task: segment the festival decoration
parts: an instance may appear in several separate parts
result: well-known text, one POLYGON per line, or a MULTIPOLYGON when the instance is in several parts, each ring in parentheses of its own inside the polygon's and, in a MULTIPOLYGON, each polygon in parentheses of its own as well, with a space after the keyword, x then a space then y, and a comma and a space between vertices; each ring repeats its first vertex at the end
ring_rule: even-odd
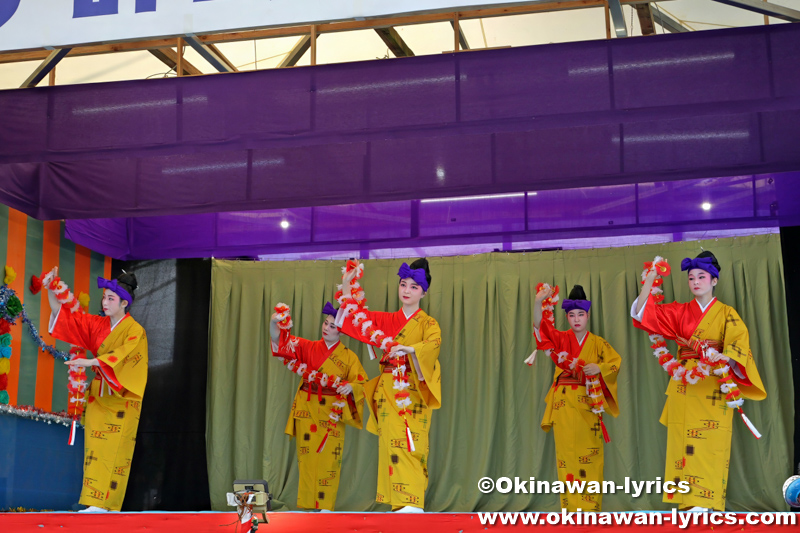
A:
POLYGON ((16 272, 10 265, 6 265, 4 271, 5 271, 4 284, 10 284, 14 282, 17 276, 16 272))
MULTIPOLYGON (((85 392, 87 387, 85 371, 82 367, 70 366, 70 381, 68 387, 70 398, 69 408, 66 413, 51 413, 29 406, 8 406, 10 399, 7 391, 8 373, 10 369, 11 343, 10 327, 15 325, 18 318, 28 326, 29 333, 39 349, 52 355, 55 359, 68 360, 85 355, 85 351, 74 347, 68 354, 46 344, 39 334, 37 329, 14 290, 6 284, 0 287, 0 412, 49 423, 58 423, 71 427, 69 443, 74 444, 76 430, 85 402, 85 392)), ((31 282, 31 290, 47 285, 55 291, 60 302, 69 303, 73 301, 74 297, 65 284, 51 272, 43 275, 41 279, 33 276, 31 282)), ((10 274, 14 278, 17 274, 10 267, 6 267, 6 280, 10 274)), ((74 306, 70 310, 75 313, 78 309, 74 306)))

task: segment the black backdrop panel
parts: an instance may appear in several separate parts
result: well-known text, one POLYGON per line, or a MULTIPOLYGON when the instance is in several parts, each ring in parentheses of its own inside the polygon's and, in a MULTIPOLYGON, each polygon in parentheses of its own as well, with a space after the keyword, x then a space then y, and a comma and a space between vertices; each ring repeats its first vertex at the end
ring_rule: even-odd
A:
MULTIPOLYGON (((784 276, 790 345, 792 353, 792 367, 795 391, 795 422, 794 445, 795 454, 794 459, 796 468, 800 471, 800 395, 796 392, 800 390, 800 331, 796 326, 800 320, 800 226, 794 226, 780 228, 784 272, 784 276)), ((794 507, 795 512, 800 510, 794 507)))
POLYGON ((122 269, 136 274, 139 285, 131 314, 145 328, 148 337, 149 359, 148 378, 129 483, 122 511, 162 510, 167 511, 194 511, 210 509, 205 442, 205 410, 207 377, 209 301, 211 277, 211 261, 193 260, 112 262, 112 276, 118 275, 122 269))

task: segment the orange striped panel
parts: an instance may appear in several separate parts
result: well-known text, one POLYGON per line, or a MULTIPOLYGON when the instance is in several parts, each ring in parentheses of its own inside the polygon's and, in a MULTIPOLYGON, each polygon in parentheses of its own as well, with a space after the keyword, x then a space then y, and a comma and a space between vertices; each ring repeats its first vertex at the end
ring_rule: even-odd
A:
MULTIPOLYGON (((35 407, 42 409, 49 412, 52 408, 53 380, 55 359, 48 352, 38 351, 35 397, 35 407)), ((43 221, 43 241, 42 272, 48 271, 58 264, 60 247, 61 221, 43 221)), ((55 345, 55 339, 47 332, 51 310, 48 300, 48 291, 43 289, 40 294, 41 299, 39 332, 46 345, 55 345)), ((56 364, 64 364, 60 362, 56 364)))
POLYGON ((111 257, 106 256, 104 259, 104 278, 106 279, 110 279, 111 277, 111 267, 112 261, 111 257))
POLYGON ((90 268, 91 264, 91 251, 86 247, 76 244, 75 247, 75 260, 74 281, 73 294, 77 297, 82 293, 90 294, 91 278, 90 268))
MULTIPOLYGON (((12 267, 17 273, 17 278, 10 286, 24 304, 25 288, 25 260, 27 236, 27 215, 9 207, 8 223, 7 265, 12 267)), ((10 405, 17 405, 20 365, 21 343, 23 328, 21 320, 17 320, 17 324, 12 329, 12 356, 10 360, 10 371, 8 375, 8 384, 7 389, 10 399, 10 405)))

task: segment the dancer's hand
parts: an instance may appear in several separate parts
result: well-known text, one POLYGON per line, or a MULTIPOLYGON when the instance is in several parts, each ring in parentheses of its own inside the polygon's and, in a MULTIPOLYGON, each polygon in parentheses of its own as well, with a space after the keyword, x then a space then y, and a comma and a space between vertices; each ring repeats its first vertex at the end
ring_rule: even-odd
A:
POLYGON ((589 363, 583 366, 583 373, 586 375, 596 375, 600 373, 600 368, 597 364, 589 363))
POLYGON ((353 392, 353 388, 351 384, 347 383, 347 384, 339 386, 336 390, 337 394, 339 394, 343 396, 347 396, 353 392))
POLYGON ((551 296, 554 290, 550 287, 542 287, 542 289, 537 292, 535 299, 536 303, 539 304, 545 299, 551 296))
POLYGON ((354 260, 354 268, 350 270, 345 272, 343 276, 343 284, 350 285, 356 276, 358 271, 357 268, 359 264, 358 260, 354 260))
POLYGON ((58 275, 58 268, 56 265, 51 271, 42 278, 42 285, 46 290, 50 290, 49 286, 51 281, 58 275))
POLYGON ((710 362, 715 363, 721 361, 728 362, 729 358, 717 350, 712 348, 706 349, 706 357, 710 362))
POLYGON ((529 365, 530 366, 534 364, 536 358, 537 352, 537 350, 534 350, 530 356, 529 356, 524 360, 525 364, 529 365))
POLYGON ((389 353, 391 357, 398 357, 405 354, 410 354, 415 353, 415 349, 412 347, 397 344, 391 348, 389 353), (402 352, 404 353, 397 353, 402 352))
POLYGON ((271 315, 270 322, 274 324, 277 324, 280 320, 279 316, 278 318, 278 313, 276 312, 271 315))

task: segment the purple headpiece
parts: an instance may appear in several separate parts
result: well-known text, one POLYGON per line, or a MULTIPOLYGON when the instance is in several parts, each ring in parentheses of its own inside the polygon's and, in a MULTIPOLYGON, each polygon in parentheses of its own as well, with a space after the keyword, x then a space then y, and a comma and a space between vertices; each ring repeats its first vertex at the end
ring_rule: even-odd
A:
POLYGON ((571 311, 580 309, 588 313, 590 309, 591 305, 591 301, 587 300, 573 300, 565 299, 562 303, 562 307, 566 314, 571 311))
POLYGON ((333 316, 335 318, 337 314, 337 311, 330 302, 326 302, 325 306, 323 307, 322 314, 333 316))
POLYGON ((429 287, 425 270, 421 268, 417 269, 411 269, 407 263, 403 263, 398 272, 398 276, 402 279, 411 278, 419 285, 422 287, 423 291, 427 292, 429 287))
POLYGON ((685 271, 693 269, 700 269, 705 271, 717 278, 719 277, 719 271, 713 264, 713 258, 707 257, 693 259, 689 258, 683 258, 681 265, 681 270, 685 271))
POLYGON ((97 282, 99 288, 104 289, 108 289, 118 295, 120 299, 128 302, 128 307, 132 306, 133 300, 131 295, 124 289, 119 285, 116 279, 112 280, 108 280, 102 277, 98 277, 97 282))

